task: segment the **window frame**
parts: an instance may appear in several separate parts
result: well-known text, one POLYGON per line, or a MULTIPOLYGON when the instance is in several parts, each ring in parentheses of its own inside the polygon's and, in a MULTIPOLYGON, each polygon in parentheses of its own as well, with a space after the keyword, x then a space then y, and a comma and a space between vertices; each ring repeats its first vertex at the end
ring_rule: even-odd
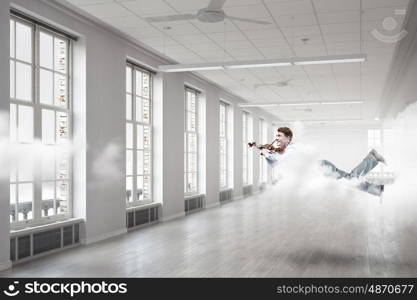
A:
MULTIPOLYGON (((126 204, 126 209, 133 207, 137 207, 149 204, 154 202, 153 183, 153 130, 154 132, 153 123, 153 73, 129 61, 126 61, 125 67, 126 73, 128 68, 130 68, 131 84, 131 92, 129 93, 125 87, 125 135, 126 138, 127 123, 132 125, 132 148, 127 148, 127 139, 125 142, 126 160, 128 150, 132 151, 132 174, 127 176, 127 164, 125 168, 125 184, 126 184, 127 178, 132 177, 132 191, 131 193, 132 201, 127 201, 127 185, 125 186, 126 196, 125 202, 126 204), (136 92, 136 71, 147 74, 149 77, 149 96, 147 99, 142 96, 138 96, 136 92), (146 122, 136 120, 136 98, 138 97, 149 101, 149 123, 144 123, 146 122), (137 200, 137 195, 138 187, 137 182, 137 177, 142 176, 144 180, 144 176, 148 175, 150 182, 150 199, 137 200), (137 144, 138 135, 137 126, 149 127, 150 135, 149 150, 138 149, 137 144), (149 152, 150 157, 149 160, 149 174, 137 174, 137 165, 138 161, 137 154, 138 151, 149 152), (126 97, 130 94, 131 100, 131 119, 129 120, 126 115, 127 113, 127 108, 126 97)), ((143 156, 143 162, 144 160, 144 154, 143 156)), ((144 192, 144 186, 143 188, 143 194, 144 192)))
POLYGON ((242 135, 243 151, 242 160, 243 158, 242 178, 243 186, 253 185, 253 160, 251 155, 253 154, 252 148, 249 148, 248 145, 249 139, 253 139, 253 133, 251 132, 253 128, 253 121, 251 113, 246 111, 242 111, 242 135), (246 156, 246 161, 245 159, 246 156), (246 169, 245 167, 246 164, 246 169))
POLYGON ((198 90, 191 88, 187 86, 184 86, 184 113, 185 111, 184 120, 184 175, 184 193, 185 197, 193 196, 199 193, 199 182, 200 178, 199 173, 199 97, 200 92, 198 90), (193 112, 188 110, 188 105, 187 92, 193 93, 195 97, 195 116, 194 114, 195 122, 195 131, 188 131, 188 112, 193 112), (196 152, 189 152, 188 134, 193 134, 194 132, 196 139, 196 152), (195 172, 189 172, 189 161, 188 157, 189 153, 194 153, 196 157, 196 168, 195 172), (188 191, 189 179, 188 175, 191 173, 196 173, 196 183, 195 190, 188 191))
MULTIPOLYGON (((60 144, 56 142, 57 136, 57 112, 67 113, 67 136, 66 140, 70 142, 73 140, 73 69, 73 40, 50 27, 46 27, 39 24, 15 15, 11 14, 9 18, 9 25, 14 20, 14 57, 9 52, 9 62, 14 61, 14 68, 13 72, 14 78, 14 98, 9 92, 9 106, 16 106, 16 118, 15 122, 16 136, 16 141, 10 141, 19 145, 34 145, 37 140, 41 141, 42 147, 56 147, 60 144), (17 78, 16 73, 16 61, 28 65, 30 63, 16 59, 16 23, 21 23, 31 28, 31 56, 31 99, 30 101, 18 99, 16 97, 17 78), (55 70, 54 52, 56 47, 52 44, 52 70, 40 66, 40 33, 42 32, 65 41, 66 41, 67 64, 65 73, 61 72, 55 70), (33 141, 24 143, 18 141, 19 105, 33 108, 33 141), (55 144, 51 145, 42 143, 42 122, 43 124, 42 111, 46 109, 54 112, 54 134, 55 144), (52 104, 48 104, 40 102, 40 71, 43 69, 52 72, 52 104), (67 99, 66 107, 60 107, 55 104, 55 81, 54 76, 56 73, 66 76, 66 91, 67 99)), ((54 179, 42 179, 42 165, 39 161, 33 160, 32 181, 20 181, 18 178, 18 167, 12 172, 15 172, 15 181, 9 180, 9 189, 15 184, 15 221, 10 221, 10 226, 11 230, 16 230, 24 228, 28 226, 36 226, 45 225, 57 221, 71 218, 73 215, 73 159, 71 153, 68 156, 68 172, 67 179, 58 179, 57 161, 55 158, 54 169, 54 179), (32 219, 18 220, 19 191, 18 184, 32 183, 32 219), (54 214, 49 216, 42 216, 42 185, 47 182, 54 183, 54 214), (67 212, 58 214, 56 204, 58 190, 56 184, 61 181, 67 181, 67 212)), ((11 69, 8 75, 11 76, 11 69)), ((11 205, 9 198, 9 206, 11 205)))
POLYGON ((224 190, 228 188, 229 186, 229 147, 230 143, 229 134, 229 119, 228 114, 230 109, 229 104, 225 102, 220 100, 219 103, 219 108, 224 107, 225 116, 224 121, 224 136, 221 135, 221 129, 222 123, 220 119, 220 108, 219 111, 219 154, 220 158, 219 163, 219 169, 220 173, 218 174, 222 174, 222 170, 225 170, 224 183, 221 182, 221 175, 219 176, 219 186, 220 190, 224 190), (224 154, 220 150, 221 141, 223 138, 225 145, 224 154), (222 155, 224 155, 225 168, 223 169, 222 168, 221 163, 221 159, 222 155))
MULTIPOLYGON (((267 182, 267 163, 264 157, 260 155, 259 158, 259 183, 262 184, 267 182)), ((266 122, 263 118, 259 118, 259 143, 262 144, 266 144, 267 132, 266 122)))

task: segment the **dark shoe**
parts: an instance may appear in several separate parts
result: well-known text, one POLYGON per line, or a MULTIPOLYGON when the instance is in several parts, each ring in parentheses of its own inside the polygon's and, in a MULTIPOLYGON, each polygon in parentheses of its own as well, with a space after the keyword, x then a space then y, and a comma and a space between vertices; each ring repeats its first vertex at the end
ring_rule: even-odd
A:
POLYGON ((377 160, 377 161, 382 163, 386 165, 386 161, 385 158, 374 149, 373 148, 370 152, 370 154, 372 154, 377 160))

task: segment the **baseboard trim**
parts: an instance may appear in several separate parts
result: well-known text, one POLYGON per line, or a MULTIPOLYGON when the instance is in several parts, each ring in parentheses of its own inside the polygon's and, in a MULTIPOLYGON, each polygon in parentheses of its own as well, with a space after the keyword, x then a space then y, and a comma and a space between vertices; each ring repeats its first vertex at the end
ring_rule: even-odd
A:
POLYGON ((82 244, 87 245, 101 241, 114 237, 119 235, 126 234, 127 232, 127 228, 123 228, 123 229, 118 230, 108 233, 107 233, 93 237, 94 238, 86 239, 82 240, 82 244))
POLYGON ((0 262, 0 271, 3 271, 11 268, 12 266, 12 261, 10 260, 5 260, 7 261, 0 262))
POLYGON ((164 217, 166 216, 163 216, 162 218, 162 222, 165 222, 180 218, 185 216, 186 215, 185 212, 183 212, 173 215, 164 217))

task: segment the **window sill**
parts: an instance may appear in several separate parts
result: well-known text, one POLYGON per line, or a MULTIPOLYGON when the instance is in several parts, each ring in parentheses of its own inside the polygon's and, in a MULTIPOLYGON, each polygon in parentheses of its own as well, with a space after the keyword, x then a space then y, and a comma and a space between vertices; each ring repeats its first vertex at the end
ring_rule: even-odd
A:
POLYGON ((71 225, 76 223, 80 223, 84 221, 82 218, 69 218, 71 219, 62 220, 58 220, 52 223, 45 224, 39 225, 35 225, 28 227, 20 229, 15 229, 10 231, 10 237, 14 237, 29 234, 35 232, 37 232, 49 230, 55 228, 61 227, 67 225, 71 225))
POLYGON ((195 194, 193 194, 185 195, 185 200, 191 199, 197 197, 205 197, 205 194, 197 193, 195 194))
POLYGON ((163 205, 159 202, 152 202, 154 203, 149 203, 140 205, 140 204, 136 206, 127 207, 126 210, 127 212, 134 211, 141 209, 145 209, 155 207, 161 206, 163 205))

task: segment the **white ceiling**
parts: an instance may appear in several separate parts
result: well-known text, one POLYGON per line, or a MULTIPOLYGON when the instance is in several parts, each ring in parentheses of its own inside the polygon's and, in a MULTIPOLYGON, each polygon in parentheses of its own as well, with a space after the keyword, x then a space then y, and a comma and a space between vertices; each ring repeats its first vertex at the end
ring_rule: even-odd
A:
POLYGON ((362 119, 366 121, 373 120, 377 114, 384 83, 396 44, 383 42, 375 38, 370 32, 375 29, 383 34, 391 36, 401 31, 404 15, 398 13, 398 9, 406 9, 409 0, 226 0, 223 10, 228 15, 271 22, 267 25, 262 25, 228 20, 218 23, 203 23, 197 20, 151 23, 145 22, 144 17, 188 13, 195 13, 198 9, 206 7, 211 0, 61 0, 66 1, 180 63, 191 63, 280 58, 300 56, 317 56, 364 53, 368 54, 368 61, 361 63, 286 67, 197 72, 224 87, 228 90, 252 103, 282 102, 364 100, 364 104, 325 106, 299 107, 282 107, 267 110, 283 120, 296 120, 362 119), (393 30, 386 30, 382 23, 389 17, 393 18, 397 23, 393 30), (290 79, 287 87, 277 87, 275 83, 290 79), (302 38, 308 38, 308 42, 302 42, 302 38))

